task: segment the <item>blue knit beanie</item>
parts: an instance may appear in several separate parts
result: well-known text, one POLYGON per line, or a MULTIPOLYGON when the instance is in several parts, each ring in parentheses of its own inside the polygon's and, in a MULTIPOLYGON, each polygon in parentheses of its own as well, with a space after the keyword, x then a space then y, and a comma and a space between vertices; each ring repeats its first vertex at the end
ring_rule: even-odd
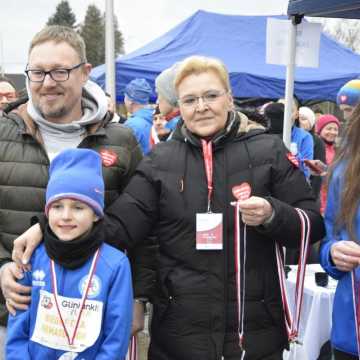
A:
POLYGON ((152 90, 148 82, 144 79, 137 78, 137 79, 132 80, 131 82, 126 85, 125 91, 125 95, 131 100, 136 103, 141 104, 148 104, 151 93, 152 95, 152 90))
POLYGON ((337 95, 337 103, 338 105, 345 104, 351 106, 356 106, 360 100, 360 79, 356 79, 348 82, 340 89, 337 95))
POLYGON ((75 199, 85 203, 92 208, 97 216, 103 217, 104 197, 104 183, 102 175, 102 164, 100 155, 96 151, 85 149, 69 149, 62 152, 52 160, 49 171, 49 181, 47 187, 45 212, 47 216, 50 205, 55 201, 65 198, 75 199))

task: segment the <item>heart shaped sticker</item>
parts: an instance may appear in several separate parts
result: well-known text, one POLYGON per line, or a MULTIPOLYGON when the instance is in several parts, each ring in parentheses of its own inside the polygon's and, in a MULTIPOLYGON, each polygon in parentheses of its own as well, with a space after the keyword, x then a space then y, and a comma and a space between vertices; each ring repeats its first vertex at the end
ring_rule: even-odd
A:
POLYGON ((233 187, 232 189, 232 193, 237 200, 242 200, 240 201, 246 200, 250 197, 251 193, 251 189, 250 185, 246 182, 245 182, 241 184, 233 187))

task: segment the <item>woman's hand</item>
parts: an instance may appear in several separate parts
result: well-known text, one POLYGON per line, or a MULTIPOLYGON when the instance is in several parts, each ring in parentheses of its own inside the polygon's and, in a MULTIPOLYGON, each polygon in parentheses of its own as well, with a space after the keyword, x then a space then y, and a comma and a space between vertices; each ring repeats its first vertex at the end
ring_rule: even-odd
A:
POLYGON ((39 224, 36 224, 31 227, 24 233, 14 240, 13 252, 12 253, 12 258, 16 263, 20 267, 26 270, 29 270, 29 262, 32 254, 36 247, 38 246, 42 239, 42 232, 39 224))
POLYGON ((21 285, 16 281, 23 278, 23 272, 14 262, 10 262, 1 266, 0 275, 0 283, 2 291, 4 297, 6 302, 6 306, 8 310, 12 315, 16 315, 16 309, 23 310, 27 309, 31 299, 30 295, 31 291, 31 287, 21 285))
POLYGON ((260 197, 252 196, 248 200, 239 201, 239 208, 241 212, 242 220, 245 224, 252 226, 256 226, 264 224, 272 215, 273 211, 271 204, 265 199, 260 197))
POLYGON ((338 270, 343 271, 351 271, 360 264, 360 246, 352 241, 348 241, 342 240, 333 244, 330 251, 332 260, 338 270))

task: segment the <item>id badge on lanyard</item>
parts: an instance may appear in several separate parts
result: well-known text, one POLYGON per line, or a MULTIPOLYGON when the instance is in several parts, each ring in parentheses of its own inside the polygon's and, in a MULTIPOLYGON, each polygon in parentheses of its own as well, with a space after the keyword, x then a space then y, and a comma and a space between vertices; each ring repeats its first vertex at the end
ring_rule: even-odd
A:
POLYGON ((196 216, 196 250, 223 250, 223 214, 219 213, 197 213, 196 216))
POLYGON ((223 213, 211 213, 211 198, 213 190, 213 168, 212 147, 212 143, 210 140, 207 144, 206 140, 202 140, 202 144, 205 166, 207 180, 208 194, 208 208, 206 213, 196 213, 196 250, 223 250, 223 213))

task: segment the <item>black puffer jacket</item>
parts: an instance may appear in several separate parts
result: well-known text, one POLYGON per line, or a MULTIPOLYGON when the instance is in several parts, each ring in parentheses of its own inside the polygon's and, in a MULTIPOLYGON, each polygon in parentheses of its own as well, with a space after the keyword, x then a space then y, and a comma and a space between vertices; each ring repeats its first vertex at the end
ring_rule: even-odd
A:
POLYGON ((275 241, 290 247, 298 247, 300 238, 300 222, 294 207, 299 207, 305 210, 309 216, 312 227, 311 242, 321 239, 324 234, 323 222, 316 205, 311 190, 303 175, 286 157, 286 149, 279 138, 239 124, 240 118, 232 113, 229 117, 226 130, 215 138, 213 153, 214 162, 212 212, 223 214, 223 227, 224 249, 220 251, 198 251, 195 247, 195 218, 197 213, 204 213, 207 209, 207 185, 202 150, 199 140, 179 124, 172 140, 158 145, 148 158, 144 158, 123 194, 108 210, 109 235, 116 232, 133 244, 145 239, 152 228, 156 228, 160 251, 157 275, 157 292, 153 299, 154 311, 149 359, 154 360, 220 360, 222 356, 240 358, 240 351, 236 338, 237 322, 235 287, 234 246, 234 214, 232 188, 244 182, 251 184, 253 195, 268 198, 275 211, 275 217, 268 227, 248 227, 247 242, 245 324, 245 347, 248 359, 263 359, 287 346, 275 257, 275 241))

